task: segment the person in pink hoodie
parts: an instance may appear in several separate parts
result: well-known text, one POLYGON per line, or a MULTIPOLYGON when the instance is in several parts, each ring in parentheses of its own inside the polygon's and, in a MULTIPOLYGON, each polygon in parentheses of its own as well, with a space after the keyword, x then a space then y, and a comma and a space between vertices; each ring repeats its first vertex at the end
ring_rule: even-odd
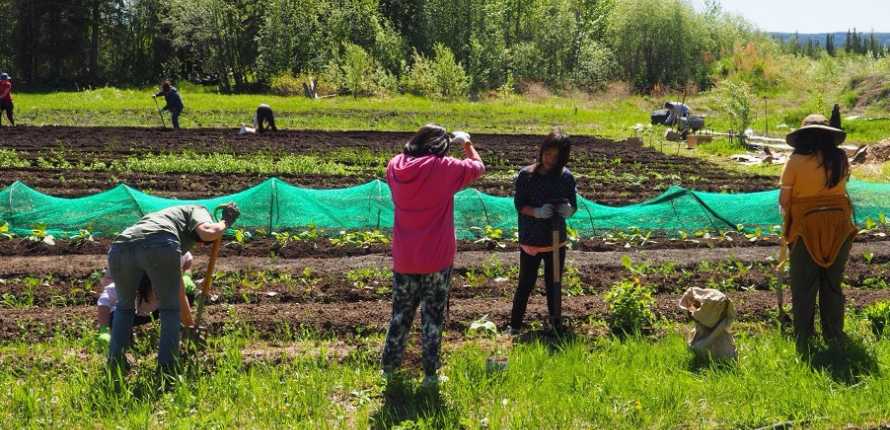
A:
POLYGON ((469 134, 462 132, 449 133, 441 126, 429 124, 420 129, 405 146, 403 152, 389 161, 387 168, 387 181, 390 187, 395 210, 392 245, 393 263, 393 290, 392 315, 381 360, 384 373, 388 378, 400 366, 405 346, 417 307, 421 305, 422 327, 422 363, 425 376, 424 385, 438 384, 439 351, 456 245, 453 211, 453 196, 485 173, 484 164, 471 143, 469 134), (465 156, 463 160, 447 156, 451 143, 462 144, 465 156))

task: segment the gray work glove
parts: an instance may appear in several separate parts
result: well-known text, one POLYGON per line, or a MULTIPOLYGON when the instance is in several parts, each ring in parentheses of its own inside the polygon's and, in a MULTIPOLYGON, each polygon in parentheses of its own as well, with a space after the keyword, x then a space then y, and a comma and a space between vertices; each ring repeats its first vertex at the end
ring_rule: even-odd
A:
POLYGON ((533 209, 532 214, 533 217, 539 219, 548 219, 552 217, 554 212, 553 205, 548 203, 540 207, 533 209))
POLYGON ((226 224, 227 227, 232 227, 240 215, 240 210, 234 202, 230 202, 230 203, 218 206, 222 209, 222 219, 226 224))
POLYGON ((561 217, 566 219, 571 217, 575 212, 576 208, 572 207, 570 203, 563 203, 556 206, 556 211, 561 217))

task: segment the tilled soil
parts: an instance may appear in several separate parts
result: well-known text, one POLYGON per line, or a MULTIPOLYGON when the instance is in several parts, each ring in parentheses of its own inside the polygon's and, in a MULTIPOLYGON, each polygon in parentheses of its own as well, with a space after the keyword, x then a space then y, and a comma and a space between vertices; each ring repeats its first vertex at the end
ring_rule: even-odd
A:
MULTIPOLYGON (((323 154, 338 149, 368 150, 389 155, 398 153, 412 134, 391 132, 365 132, 286 131, 258 136, 239 136, 231 130, 211 129, 194 129, 174 132, 155 129, 121 128, 20 127, 4 135, 4 147, 17 150, 20 158, 35 160, 52 152, 75 165, 86 160, 107 161, 148 153, 166 153, 186 150, 198 153, 222 152, 238 154, 265 153, 323 154)), ((574 136, 571 167, 577 178, 579 194, 605 204, 618 205, 641 201, 657 195, 671 185, 680 185, 704 191, 758 191, 775 187, 775 178, 734 173, 702 160, 679 156, 670 156, 643 145, 637 138, 618 142, 588 136, 574 136)), ((238 191, 262 181, 266 177, 253 174, 192 174, 170 173, 157 174, 122 172, 85 171, 31 167, 5 170, 0 173, 0 187, 19 180, 43 192, 63 196, 81 196, 102 191, 120 182, 164 196, 183 198, 199 198, 238 191)), ((473 185, 481 190, 494 195, 508 195, 512 190, 512 178, 518 168, 534 162, 542 136, 477 134, 473 139, 487 166, 487 176, 473 185)), ((362 169, 351 176, 305 175, 279 175, 283 179, 296 185, 317 188, 329 188, 361 184, 373 179, 384 166, 375 169, 362 169)))
MULTIPOLYGON (((232 309, 261 331, 278 329, 264 314, 280 315, 284 319, 276 322, 294 328, 302 324, 324 331, 339 332, 350 326, 378 329, 381 322, 375 319, 388 314, 390 258, 383 254, 357 257, 285 259, 249 257, 228 257, 219 259, 211 309, 232 309), (363 268, 375 268, 377 275, 360 286, 347 276, 348 272, 363 268), (349 321, 340 328, 340 314, 349 321)), ((660 313, 669 319, 683 316, 674 307, 679 294, 687 287, 716 287, 729 291, 737 302, 742 320, 759 320, 774 306, 774 294, 769 290, 777 278, 769 258, 776 255, 776 248, 741 248, 723 253, 707 250, 671 250, 593 253, 573 251, 568 256, 569 265, 577 269, 577 278, 583 289, 582 296, 566 297, 566 314, 576 318, 599 317, 603 315, 602 293, 616 282, 634 277, 655 288, 660 313), (628 257, 632 266, 626 267, 628 257)), ((93 317, 93 304, 98 296, 97 273, 104 268, 105 258, 98 256, 77 256, 15 257, 0 269, 0 297, 29 298, 33 307, 25 310, 12 309, 9 304, 0 304, 5 319, 0 319, 0 333, 10 334, 21 329, 20 324, 47 335, 62 326, 55 320, 67 321, 79 328, 93 317)), ((456 327, 461 327, 485 314, 499 322, 506 322, 516 282, 515 273, 506 273, 517 266, 517 253, 462 252, 457 255, 451 297, 456 310, 456 327), (484 273, 485 266, 494 267, 494 273, 475 286, 469 283, 469 272, 484 273)), ((851 305, 860 306, 890 296, 890 289, 869 283, 887 278, 890 271, 890 242, 876 245, 855 244, 846 272, 847 292, 851 305)), ((194 263, 196 278, 203 277, 207 257, 198 257, 194 263)), ((546 309, 542 304, 537 312, 542 319, 546 309)))
MULTIPOLYGON (((349 335, 385 331, 391 315, 391 307, 388 300, 348 303, 266 304, 213 305, 207 308, 205 324, 211 333, 220 333, 227 325, 242 324, 252 328, 261 336, 273 337, 277 334, 310 329, 324 334, 349 335)), ((76 335, 91 324, 95 316, 95 308, 91 306, 70 306, 56 309, 36 308, 21 310, 4 310, 0 315, 0 340, 43 340, 56 335, 76 335)), ((459 332, 465 331, 473 321, 485 316, 503 329, 508 323, 513 302, 508 298, 451 299, 447 329, 459 332)), ((775 309, 775 293, 763 291, 728 293, 737 308, 740 322, 767 321, 775 309)), ((606 316, 606 306, 599 295, 563 298, 563 315, 571 325, 581 324, 590 319, 600 319, 606 316)), ((850 289, 845 292, 849 307, 860 308, 877 301, 890 299, 890 290, 877 291, 850 289)), ((680 294, 658 295, 656 312, 660 317, 675 321, 686 321, 687 317, 677 306, 680 294)), ((526 315, 525 322, 547 321, 546 303, 542 296, 536 295, 531 298, 526 315)), ((786 294, 786 303, 790 303, 790 295, 786 294)))

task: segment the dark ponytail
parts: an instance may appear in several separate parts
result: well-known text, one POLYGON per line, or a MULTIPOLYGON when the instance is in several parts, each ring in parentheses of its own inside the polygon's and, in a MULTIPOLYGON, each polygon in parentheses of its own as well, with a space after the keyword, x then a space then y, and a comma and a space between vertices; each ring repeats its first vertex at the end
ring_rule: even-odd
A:
POLYGON ((403 151, 407 156, 418 157, 429 155, 434 155, 438 157, 442 157, 447 154, 450 144, 450 137, 445 128, 435 124, 427 124, 419 129, 417 132, 406 144, 403 151))
POLYGON ((845 151, 833 145, 821 145, 818 150, 822 157, 822 166, 826 172, 826 188, 834 188, 840 183, 842 179, 846 179, 849 175, 849 161, 845 151))

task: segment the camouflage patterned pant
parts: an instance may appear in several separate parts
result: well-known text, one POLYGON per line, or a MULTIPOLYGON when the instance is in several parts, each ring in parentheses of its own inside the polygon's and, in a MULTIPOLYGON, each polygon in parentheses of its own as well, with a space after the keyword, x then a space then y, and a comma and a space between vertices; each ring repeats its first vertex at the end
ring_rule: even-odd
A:
POLYGON ((400 366, 403 354, 417 307, 421 304, 422 332, 422 365, 426 376, 434 376, 439 366, 439 352, 452 270, 449 268, 437 273, 416 275, 393 273, 393 295, 392 316, 382 356, 382 366, 384 371, 391 372, 400 366))

